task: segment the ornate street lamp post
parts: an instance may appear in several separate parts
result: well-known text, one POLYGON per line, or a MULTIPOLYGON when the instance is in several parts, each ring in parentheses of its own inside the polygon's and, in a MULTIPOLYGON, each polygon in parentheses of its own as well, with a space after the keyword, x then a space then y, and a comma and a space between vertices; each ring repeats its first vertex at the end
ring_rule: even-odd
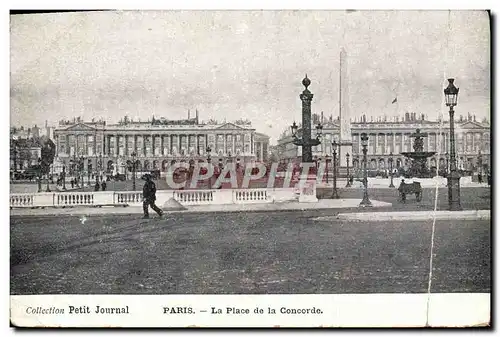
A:
POLYGON ((71 176, 72 176, 76 186, 78 186, 78 182, 76 178, 77 178, 78 174, 77 175, 78 169, 76 157, 76 153, 75 152, 73 156, 72 171, 71 176))
POLYGON ((391 150, 389 159, 390 175, 390 183, 389 187, 392 188, 394 188, 395 187, 393 183, 393 175, 394 177, 393 168, 393 154, 391 150))
POLYGON ((99 180, 101 183, 103 179, 102 174, 102 153, 100 153, 99 156, 99 165, 98 163, 99 169, 99 180))
POLYGON ((42 191, 41 180, 41 158, 38 158, 38 165, 37 172, 38 178, 37 176, 38 184, 38 192, 40 192, 42 191))
POLYGON ((65 182, 66 168, 64 163, 63 166, 62 171, 63 185, 62 189, 65 190, 66 190, 65 182))
POLYGON ((448 196, 449 210, 454 211, 462 209, 460 202, 460 176, 457 170, 456 162, 455 143, 454 120, 454 108, 457 104, 457 97, 460 89, 454 86, 454 79, 451 78, 447 80, 449 81, 448 87, 444 89, 444 91, 446 106, 449 106, 450 128, 450 173, 447 178, 448 186, 448 196))
POLYGON ((321 143, 319 139, 321 135, 322 129, 321 123, 316 126, 317 132, 317 139, 311 139, 311 102, 313 98, 313 94, 308 90, 308 87, 311 83, 306 74, 305 78, 303 79, 302 83, 305 89, 299 96, 302 102, 302 139, 297 138, 297 133, 298 127, 294 121, 291 127, 292 135, 294 139, 292 144, 302 147, 302 163, 309 163, 313 162, 312 153, 312 146, 316 146, 321 143))
POLYGON ((85 189, 84 180, 84 160, 83 156, 81 156, 79 162, 79 177, 81 181, 81 185, 83 190, 85 189))
POLYGON ((91 177, 92 165, 91 160, 89 157, 87 160, 87 175, 89 188, 91 185, 91 177))
POLYGON ((333 170, 333 188, 332 199, 337 199, 339 198, 337 188, 337 147, 339 144, 334 140, 333 139, 332 146, 332 150, 333 170))
POLYGON ((349 164, 350 154, 348 153, 346 153, 347 170, 347 182, 346 187, 351 187, 350 176, 349 164))
POLYGON ((447 152, 445 154, 446 166, 445 173, 447 178, 449 171, 449 153, 447 152))
MULTIPOLYGON (((210 146, 207 146, 206 150, 207 154, 207 159, 208 167, 212 166, 211 165, 211 154, 212 148, 211 150, 210 146)), ((210 189, 211 189, 212 184, 211 186, 212 175, 210 175, 208 179, 209 190, 210 189)), ((210 170, 209 171, 210 173, 210 170)))
POLYGON ((362 207, 371 207, 372 205, 368 195, 368 187, 367 166, 367 153, 368 137, 366 133, 362 133, 361 138, 362 149, 363 155, 363 175, 364 191, 364 195, 362 200, 359 206, 362 207))
POLYGON ((478 152, 477 164, 478 168, 478 175, 481 175, 482 177, 483 170, 482 157, 482 153, 480 149, 478 152))
POLYGON ((136 189, 136 155, 137 155, 135 151, 131 153, 132 159, 132 183, 133 191, 137 190, 136 189))
POLYGON ((50 169, 50 165, 47 169, 47 175, 46 173, 47 179, 46 192, 51 192, 49 185, 49 181, 50 169))

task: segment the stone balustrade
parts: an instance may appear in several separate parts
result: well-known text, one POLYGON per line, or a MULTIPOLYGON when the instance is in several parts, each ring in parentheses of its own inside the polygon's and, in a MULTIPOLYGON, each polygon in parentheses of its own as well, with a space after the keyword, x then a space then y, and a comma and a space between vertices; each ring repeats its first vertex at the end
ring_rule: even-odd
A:
POLYGON ((214 194, 218 191, 208 190, 188 190, 186 191, 175 191, 173 194, 173 198, 177 201, 183 205, 195 205, 214 204, 214 194))
POLYGON ((114 196, 113 203, 116 204, 137 204, 142 203, 143 199, 142 194, 142 192, 130 191, 125 191, 123 192, 114 192, 114 196))
MULTIPOLYGON (((177 201, 183 205, 237 204, 254 203, 267 203, 293 201, 298 201, 298 195, 297 189, 291 188, 265 188, 257 189, 227 189, 205 190, 158 190, 156 196, 156 202, 160 207, 171 198, 177 201)), ((10 208, 27 207, 65 207, 88 206, 94 207, 103 206, 140 206, 143 200, 142 196, 142 192, 134 191, 91 191, 87 192, 64 192, 30 193, 19 193, 10 195, 10 208)))
POLYGON ((240 204, 241 203, 261 203, 272 202, 271 195, 268 194, 266 189, 249 189, 245 190, 238 190, 233 192, 234 199, 234 203, 240 204))
POLYGON ((34 203, 33 201, 34 199, 34 194, 32 193, 17 193, 15 194, 11 194, 10 197, 10 206, 13 207, 33 207, 34 203))
MULTIPOLYGON (((94 197, 92 192, 74 192, 70 193, 54 193, 54 206, 75 206, 90 205, 94 205, 94 197)), ((43 206, 49 206, 48 204, 43 206)))

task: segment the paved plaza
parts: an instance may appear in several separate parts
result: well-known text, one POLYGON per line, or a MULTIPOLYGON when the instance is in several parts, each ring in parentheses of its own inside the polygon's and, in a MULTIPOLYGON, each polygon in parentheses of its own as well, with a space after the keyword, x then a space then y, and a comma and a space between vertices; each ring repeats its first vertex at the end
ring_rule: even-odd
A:
MULTIPOLYGON (((197 294, 338 293, 419 293, 426 292, 429 268, 431 225, 430 221, 354 222, 336 220, 318 221, 317 216, 333 214, 329 211, 251 213, 185 213, 160 219, 143 220, 139 214, 129 215, 89 216, 85 221, 79 216, 11 217, 11 294, 106 294, 197 294)), ((490 292, 490 221, 470 221, 449 220, 436 222, 433 292, 490 292)))

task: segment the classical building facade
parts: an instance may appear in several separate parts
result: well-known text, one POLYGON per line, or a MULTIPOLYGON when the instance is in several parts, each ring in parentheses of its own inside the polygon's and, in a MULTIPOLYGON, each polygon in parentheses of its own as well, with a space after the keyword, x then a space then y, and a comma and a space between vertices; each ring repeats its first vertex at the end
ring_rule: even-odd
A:
POLYGON ((135 159, 138 171, 160 170, 164 171, 172 164, 176 162, 185 162, 206 161, 208 156, 207 148, 211 148, 210 155, 213 163, 220 162, 236 161, 241 163, 258 161, 257 150, 265 140, 255 132, 249 121, 241 121, 219 123, 212 120, 206 123, 200 123, 197 117, 184 120, 167 120, 163 118, 146 121, 132 121, 126 117, 115 124, 108 124, 104 121, 97 121, 85 122, 79 119, 71 121, 60 121, 58 126, 54 132, 56 147, 57 159, 68 168, 76 161, 83 156, 84 170, 114 173, 124 173, 129 164, 135 159))
POLYGON ((258 162, 264 162, 268 161, 269 151, 269 145, 270 137, 264 134, 260 133, 255 133, 255 154, 258 162))
MULTIPOLYGON (((367 121, 365 117, 351 123, 352 141, 353 145, 350 160, 351 165, 355 168, 359 167, 362 159, 361 134, 366 133, 369 137, 367 151, 368 169, 389 169, 389 158, 392 152, 394 168, 409 166, 409 160, 400 153, 413 151, 414 138, 410 137, 418 128, 428 135, 424 139, 424 151, 433 151, 437 152, 434 156, 428 159, 429 168, 437 168, 446 167, 449 150, 449 121, 440 122, 427 120, 424 115, 418 116, 414 113, 407 113, 402 120, 396 119, 389 121, 383 119, 367 121)), ((490 125, 488 121, 476 121, 475 116, 470 115, 466 118, 460 117, 455 122, 456 157, 459 169, 470 170, 477 169, 479 162, 484 170, 490 168, 491 158, 490 145, 490 125)), ((323 160, 332 156, 332 140, 339 141, 339 120, 330 120, 323 123, 322 144, 313 147, 313 157, 318 160, 323 160)), ((285 162, 300 162, 301 148, 293 144, 293 138, 290 131, 286 130, 278 141, 277 151, 280 159, 285 162)), ((313 125, 313 137, 315 137, 315 125, 313 125)))

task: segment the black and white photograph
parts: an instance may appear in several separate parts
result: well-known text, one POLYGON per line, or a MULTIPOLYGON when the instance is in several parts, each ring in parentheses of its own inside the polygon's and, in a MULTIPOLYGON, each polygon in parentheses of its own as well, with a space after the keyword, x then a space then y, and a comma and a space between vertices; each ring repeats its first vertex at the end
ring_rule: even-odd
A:
POLYGON ((10 323, 12 327, 376 327, 491 327, 492 256, 491 207, 492 197, 491 12, 487 10, 113 10, 11 12, 9 16, 10 60, 10 227, 10 323))

